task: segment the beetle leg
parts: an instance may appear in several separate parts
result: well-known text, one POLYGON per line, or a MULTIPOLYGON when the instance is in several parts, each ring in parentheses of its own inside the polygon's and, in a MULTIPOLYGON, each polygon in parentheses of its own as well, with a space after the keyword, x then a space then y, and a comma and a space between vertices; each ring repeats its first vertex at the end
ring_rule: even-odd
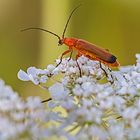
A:
POLYGON ((62 53, 60 60, 60 62, 55 66, 58 67, 61 63, 64 55, 65 55, 73 51, 71 50, 73 49, 69 48, 70 49, 62 53))
POLYGON ((70 57, 69 57, 68 61, 70 61, 72 56, 73 50, 71 49, 70 57))
MULTIPOLYGON (((104 70, 101 64, 101 62, 99 62, 100 66, 100 67, 104 72, 107 78, 108 76, 108 75, 106 71, 105 72, 105 68, 104 70)), ((114 83, 113 76, 111 74, 112 81, 109 80, 109 81, 112 85, 114 83)), ((111 73, 111 70, 108 66, 108 69, 111 73)))
POLYGON ((77 60, 79 56, 80 57, 82 55, 78 54, 76 56, 76 61, 80 74, 80 78, 82 75, 81 68, 80 67, 77 60))
MULTIPOLYGON (((114 82, 114 79, 112 75, 111 73, 111 75, 112 80, 111 84, 115 83, 114 82)), ((108 70, 111 72, 113 71, 108 67, 108 70)))
POLYGON ((106 71, 105 72, 105 68, 104 70, 101 64, 101 62, 99 62, 100 66, 100 67, 103 71, 105 74, 107 78, 108 76, 108 75, 106 71))

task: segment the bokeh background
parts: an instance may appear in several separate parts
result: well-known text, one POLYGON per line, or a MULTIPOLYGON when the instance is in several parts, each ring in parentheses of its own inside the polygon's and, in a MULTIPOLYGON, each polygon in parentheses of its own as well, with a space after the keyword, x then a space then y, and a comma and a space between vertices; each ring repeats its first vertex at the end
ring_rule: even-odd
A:
POLYGON ((10 85, 24 97, 30 96, 32 95, 41 96, 45 99, 48 95, 44 92, 40 88, 35 86, 29 82, 23 82, 17 79, 17 73, 21 67, 21 69, 26 70, 30 66, 35 66, 40 68, 44 68, 48 63, 54 63, 54 60, 60 56, 61 54, 67 47, 64 46, 60 47, 57 46, 58 42, 57 38, 49 34, 42 32, 38 31, 34 31, 20 32, 20 30, 29 27, 41 27, 52 31, 60 35, 62 34, 66 21, 72 9, 78 5, 82 3, 82 5, 75 13, 71 20, 66 33, 66 36, 71 37, 81 38, 98 45, 108 49, 117 56, 119 61, 121 65, 127 65, 135 63, 135 54, 140 52, 140 0, 106 0, 53 0, 15 0, 11 1, 7 0, 0 0, 0 76, 6 83, 10 85))

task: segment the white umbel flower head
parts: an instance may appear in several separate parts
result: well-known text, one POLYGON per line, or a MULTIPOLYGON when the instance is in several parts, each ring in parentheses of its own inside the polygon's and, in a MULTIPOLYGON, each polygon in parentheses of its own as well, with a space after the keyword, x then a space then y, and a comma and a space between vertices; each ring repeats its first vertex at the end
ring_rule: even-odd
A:
MULTIPOLYGON (((31 81, 35 84, 46 83, 48 79, 52 79, 54 83, 48 87, 49 92, 51 97, 48 106, 47 110, 49 110, 46 116, 47 120, 51 125, 48 125, 47 130, 45 128, 45 133, 47 138, 49 139, 53 137, 59 138, 63 138, 67 140, 89 140, 96 139, 105 140, 109 139, 116 140, 140 139, 140 84, 140 54, 137 54, 136 57, 137 58, 136 65, 125 66, 121 66, 118 70, 114 71, 110 70, 107 66, 96 61, 91 60, 86 57, 82 56, 77 59, 77 61, 67 58, 62 59, 62 63, 56 67, 52 65, 47 66, 47 68, 43 69, 30 68, 26 73, 21 70, 18 75, 21 80, 26 81, 31 81), (59 79, 55 80, 55 76, 60 74, 61 76, 59 79), (62 110, 57 109, 61 108, 62 110)), ((34 99, 30 98, 29 100, 31 103, 25 103, 31 110, 35 110, 40 104, 38 99, 34 99), (32 103, 33 99, 34 103, 32 103)), ((24 113, 20 113, 20 115, 14 115, 17 119, 24 118, 24 113)), ((11 105, 2 109, 5 111, 14 107, 11 105)), ((0 103, 0 107, 6 105, 6 101, 2 103, 0 103)), ((56 65, 60 63, 60 59, 56 60, 56 65)), ((33 111, 30 115, 32 119, 37 115, 32 115, 33 111)), ((40 112, 38 116, 42 115, 40 112)), ((22 104, 21 108, 24 107, 22 104)))

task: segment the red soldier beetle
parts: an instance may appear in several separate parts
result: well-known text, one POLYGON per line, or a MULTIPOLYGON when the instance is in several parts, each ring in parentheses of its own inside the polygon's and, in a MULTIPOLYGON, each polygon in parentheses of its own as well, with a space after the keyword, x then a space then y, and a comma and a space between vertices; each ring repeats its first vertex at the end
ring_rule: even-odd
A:
POLYGON ((77 58, 82 55, 85 55, 83 56, 87 57, 92 60, 96 60, 100 62, 100 67, 105 73, 107 77, 107 74, 105 70, 102 67, 101 62, 109 67, 117 67, 119 66, 119 62, 117 62, 117 58, 113 55, 107 50, 96 46, 97 45, 91 44, 91 43, 81 39, 73 38, 66 38, 65 35, 66 30, 68 26, 68 24, 73 14, 81 5, 80 5, 78 6, 72 10, 64 28, 63 32, 62 37, 61 37, 55 33, 45 29, 41 28, 32 28, 34 27, 24 29, 21 31, 34 30, 39 30, 50 33, 51 34, 57 37, 59 41, 58 40, 58 45, 62 45, 64 44, 69 47, 69 49, 62 53, 59 64, 58 63, 56 67, 60 64, 61 64, 63 56, 71 52, 69 61, 70 60, 72 56, 73 49, 76 49, 78 53, 76 56, 76 60, 77 64, 78 67, 80 72, 80 77, 82 74, 82 73, 79 65, 77 61, 77 58))

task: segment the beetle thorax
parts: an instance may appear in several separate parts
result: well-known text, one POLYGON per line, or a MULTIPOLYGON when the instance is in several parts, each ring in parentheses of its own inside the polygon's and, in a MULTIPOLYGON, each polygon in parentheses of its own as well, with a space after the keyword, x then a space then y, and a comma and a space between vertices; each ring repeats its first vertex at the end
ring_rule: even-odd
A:
POLYGON ((64 42, 63 43, 68 46, 75 46, 77 41, 77 39, 73 38, 64 38, 64 42))

